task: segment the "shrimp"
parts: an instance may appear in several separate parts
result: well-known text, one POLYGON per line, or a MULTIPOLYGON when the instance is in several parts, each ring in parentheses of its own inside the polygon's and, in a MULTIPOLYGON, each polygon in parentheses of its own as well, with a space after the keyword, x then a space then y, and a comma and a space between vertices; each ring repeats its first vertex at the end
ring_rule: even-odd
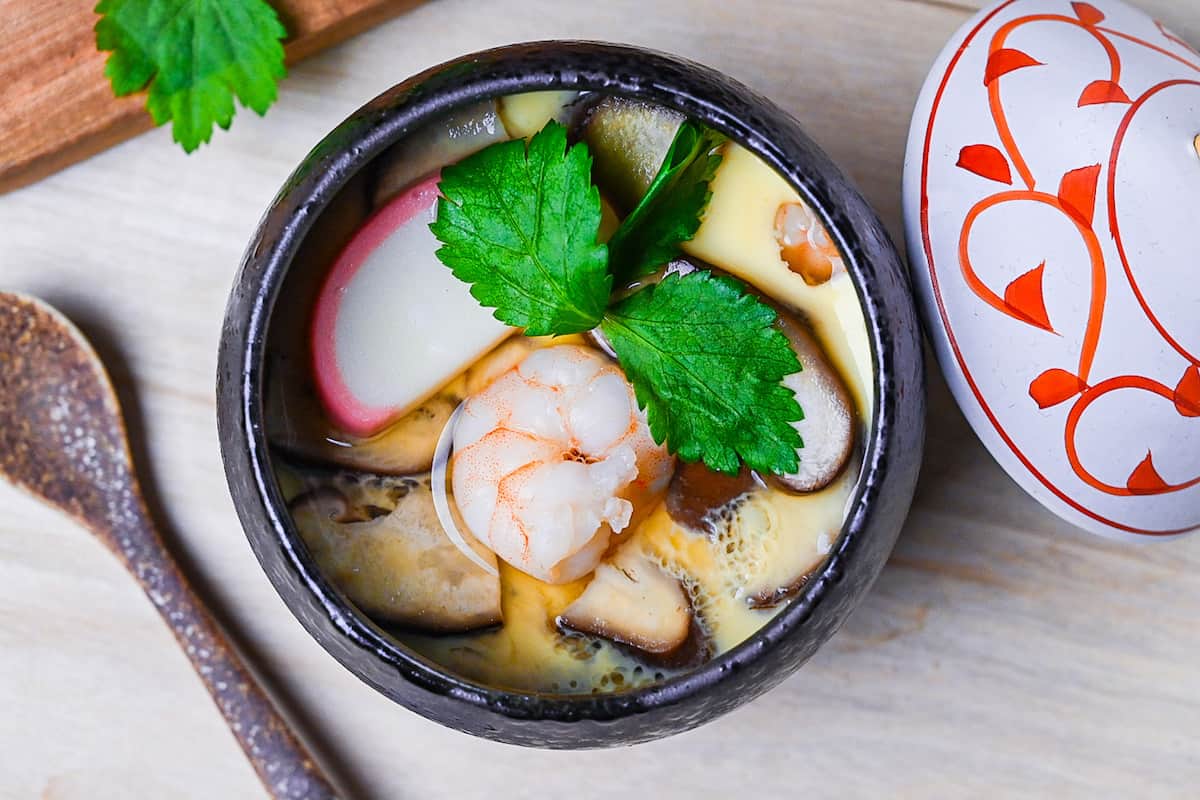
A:
POLYGON ((465 402, 453 433, 452 489, 461 518, 472 535, 510 565, 548 583, 566 583, 594 571, 611 539, 648 511, 665 489, 673 469, 673 457, 652 439, 644 414, 637 407, 633 390, 616 364, 586 347, 562 345, 536 351, 465 402))
POLYGON ((781 250, 781 256, 792 271, 801 275, 807 284, 816 286, 826 282, 835 274, 845 272, 845 267, 838 249, 829 236, 824 226, 811 209, 802 203, 784 203, 778 207, 775 219, 775 234, 781 250))

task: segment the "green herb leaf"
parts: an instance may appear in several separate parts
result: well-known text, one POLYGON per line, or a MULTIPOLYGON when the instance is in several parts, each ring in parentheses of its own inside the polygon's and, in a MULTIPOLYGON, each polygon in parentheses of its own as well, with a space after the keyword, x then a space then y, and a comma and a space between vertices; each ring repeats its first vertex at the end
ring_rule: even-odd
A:
POLYGON ((173 138, 189 153, 211 138, 213 123, 227 130, 234 114, 233 98, 262 115, 277 97, 277 82, 286 75, 282 40, 287 34, 275 11, 264 0, 100 0, 94 10, 102 16, 95 27, 97 49, 111 52, 104 71, 118 97, 149 88, 147 108, 157 126, 173 120, 173 138))
POLYGON ((590 330, 599 323, 612 291, 605 246, 597 242, 601 211, 599 193, 590 181, 591 157, 583 143, 567 149, 566 128, 552 121, 527 143, 517 140, 494 144, 442 171, 437 219, 429 226, 442 245, 436 255, 459 279, 471 284, 471 293, 483 306, 495 308, 495 317, 506 324, 525 328, 528 335, 567 334, 590 330))
POLYGON ((632 280, 652 272, 675 257, 680 243, 690 240, 698 229, 711 195, 710 184, 721 162, 721 154, 713 152, 728 139, 724 135, 689 120, 682 123, 658 172, 639 204, 624 221, 608 243, 613 271, 619 281, 632 280))
POLYGON ((777 312, 747 292, 739 282, 701 270, 682 277, 673 273, 658 284, 640 290, 612 307, 600 326, 634 386, 639 405, 646 409, 652 434, 658 443, 664 442, 685 461, 703 461, 711 469, 733 475, 739 470, 739 456, 752 469, 784 475, 798 470, 797 450, 803 442, 791 423, 804 417, 792 391, 780 383, 785 376, 800 371, 800 364, 785 335, 773 325, 777 312))
POLYGON ((429 226, 442 245, 437 254, 482 305, 494 308, 497 319, 536 335, 576 333, 601 325, 647 414, 652 434, 687 461, 702 460, 713 469, 733 475, 744 462, 759 472, 795 473, 802 440, 791 423, 804 417, 792 391, 780 382, 801 367, 785 335, 774 326, 776 312, 746 291, 741 283, 702 270, 683 277, 673 273, 657 285, 644 288, 607 309, 613 280, 608 257, 625 257, 623 278, 648 272, 676 256, 679 243, 693 236, 711 194, 708 185, 721 158, 712 152, 725 138, 692 123, 685 123, 649 192, 608 248, 596 242, 600 218, 600 196, 590 180, 591 158, 582 142, 567 150, 566 128, 552 122, 530 140, 497 143, 443 170, 437 219, 429 226))

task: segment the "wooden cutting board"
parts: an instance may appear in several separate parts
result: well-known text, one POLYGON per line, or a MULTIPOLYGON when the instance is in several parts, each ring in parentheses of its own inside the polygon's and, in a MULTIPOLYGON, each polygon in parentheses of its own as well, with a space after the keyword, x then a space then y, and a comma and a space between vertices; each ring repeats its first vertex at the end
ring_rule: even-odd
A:
MULTIPOLYGON (((152 127, 142 94, 116 99, 103 72, 107 54, 96 51, 93 28, 99 17, 92 11, 96 0, 0 0, 0 42, 5 43, 0 60, 0 193, 24 186, 152 127)), ((340 42, 418 3, 422 0, 270 0, 290 34, 285 49, 290 64, 340 42)))

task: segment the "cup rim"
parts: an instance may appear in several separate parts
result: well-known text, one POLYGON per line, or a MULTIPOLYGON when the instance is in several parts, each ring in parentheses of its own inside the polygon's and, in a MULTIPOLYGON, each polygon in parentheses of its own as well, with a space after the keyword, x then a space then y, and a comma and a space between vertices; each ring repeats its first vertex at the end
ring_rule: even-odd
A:
MULTIPOLYGON (((897 419, 893 388, 889 323, 896 315, 896 299, 871 286, 867 261, 881 246, 896 252, 873 211, 792 118, 767 99, 707 66, 644 48, 585 41, 543 41, 501 47, 456 58, 403 81, 363 106, 322 139, 284 184, 266 212, 245 253, 227 309, 219 362, 218 407, 221 447, 235 504, 253 549, 286 604, 315 638, 352 672, 389 697, 408 706, 399 690, 367 677, 326 641, 325 623, 299 611, 269 559, 281 554, 336 633, 399 673, 398 679, 489 712, 520 721, 604 721, 680 703, 732 678, 804 626, 852 565, 878 505, 897 419), (776 170, 818 214, 841 251, 859 298, 872 354, 872 419, 866 428, 860 476, 834 548, 797 595, 743 643, 695 668, 645 687, 597 695, 545 694, 500 688, 466 679, 405 647, 360 612, 324 577, 300 540, 278 486, 263 422, 264 358, 272 311, 291 263, 312 224, 345 183, 391 145, 440 116, 484 99, 538 90, 586 90, 641 99, 672 107, 730 136, 776 170), (861 208, 845 209, 829 194, 831 181, 853 194, 861 208), (698 74, 712 91, 701 95, 686 76, 698 74)), ((800 666, 807 655, 770 675, 750 696, 766 691, 800 666)), ((843 620, 818 633, 823 644, 843 620)), ((918 344, 916 376, 923 374, 918 344)), ((878 563, 866 585, 879 573, 878 563)))

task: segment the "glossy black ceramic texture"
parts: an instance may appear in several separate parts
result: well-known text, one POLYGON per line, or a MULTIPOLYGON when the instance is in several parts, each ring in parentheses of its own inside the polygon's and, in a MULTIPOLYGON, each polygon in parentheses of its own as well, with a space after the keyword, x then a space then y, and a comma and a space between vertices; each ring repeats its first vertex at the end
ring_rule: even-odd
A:
POLYGON ((404 81, 361 108, 321 141, 289 178, 265 214, 247 250, 227 308, 220 350, 217 386, 220 438, 230 489, 248 539, 274 586, 307 630, 348 669, 383 694, 430 719, 479 736, 527 746, 577 748, 625 745, 667 736, 700 725, 762 694, 796 670, 834 633, 864 596, 886 561, 909 509, 922 454, 925 410, 922 353, 908 276, 879 219, 849 181, 803 132, 798 122, 765 98, 713 70, 679 58, 636 48, 585 42, 543 42, 509 46, 459 58, 404 81), (863 303, 874 363, 874 417, 865 437, 864 473, 833 554, 784 610, 745 643, 689 673, 640 690, 585 696, 527 694, 489 687, 461 678, 409 650, 362 615, 322 576, 291 523, 275 478, 263 424, 264 349, 272 313, 290 265, 312 223, 342 186, 391 144, 446 113, 487 98, 546 89, 589 90, 645 99, 678 109, 739 141, 788 179, 823 220, 842 252, 863 303))

